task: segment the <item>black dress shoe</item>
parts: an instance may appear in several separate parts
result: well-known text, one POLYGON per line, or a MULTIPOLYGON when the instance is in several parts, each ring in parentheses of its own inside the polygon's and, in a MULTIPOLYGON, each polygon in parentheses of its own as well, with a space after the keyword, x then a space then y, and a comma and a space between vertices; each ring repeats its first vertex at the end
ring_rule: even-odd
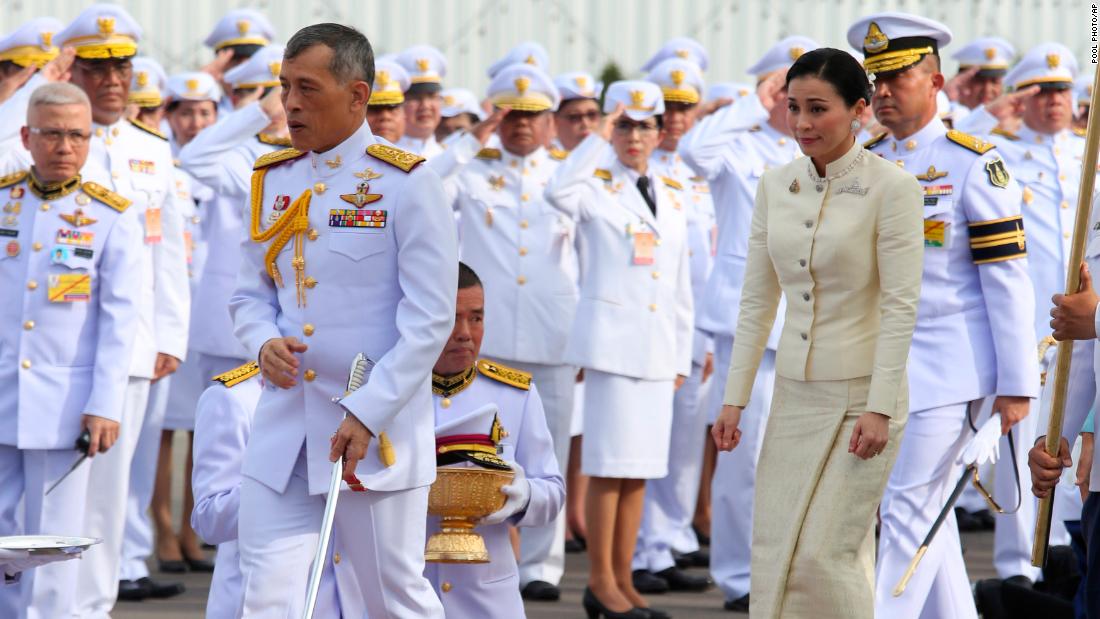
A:
POLYGON ((137 580, 120 580, 118 586, 118 599, 122 601, 142 601, 150 597, 151 593, 149 586, 143 586, 141 582, 137 580))
POLYGON ((1028 589, 1032 589, 1034 586, 1034 582, 1029 577, 1022 575, 1017 575, 1004 579, 1004 583, 1028 589))
POLYGON ((749 613, 749 604, 750 598, 749 593, 743 596, 734 600, 728 600, 724 602, 723 608, 728 611, 734 612, 745 613, 749 613))
POLYGON ((695 534, 700 545, 710 547, 710 536, 706 535, 699 529, 693 525, 692 527, 695 534))
POLYGON ((215 567, 213 562, 204 558, 200 559, 193 559, 185 557, 184 561, 191 572, 204 573, 212 573, 215 567))
POLYGON ((565 541, 565 553, 572 554, 581 553, 585 551, 586 547, 585 543, 581 540, 574 538, 565 541))
POLYGON ((962 508, 956 507, 954 510, 957 522, 958 528, 960 532, 974 532, 984 530, 984 526, 979 518, 962 508))
POLYGON ((670 590, 675 591, 698 592, 707 591, 713 584, 710 578, 704 575, 697 575, 686 572, 676 567, 671 567, 656 573, 656 576, 667 582, 670 590))
POLYGON ((582 604, 585 610, 588 619, 598 619, 601 617, 608 619, 650 619, 650 615, 647 613, 646 609, 634 608, 621 612, 610 611, 593 593, 590 588, 586 587, 582 599, 582 604))
POLYGON ((988 508, 974 512, 972 515, 981 523, 983 530, 993 531, 995 527, 995 518, 992 512, 988 508))
POLYGON ((181 583, 158 583, 147 576, 137 580, 119 580, 119 599, 129 601, 142 601, 148 598, 161 599, 177 596, 185 592, 185 586, 181 583))
POLYGON ((151 598, 158 599, 170 598, 181 594, 186 591, 185 587, 183 583, 173 582, 167 583, 155 581, 148 577, 138 580, 142 583, 149 587, 151 598))
POLYGON ((710 556, 708 551, 699 549, 693 552, 676 555, 675 559, 677 567, 684 569, 695 567, 709 567, 710 561, 710 556))
POLYGON ((536 581, 530 582, 521 588, 521 597, 526 600, 535 601, 558 601, 560 598, 560 588, 545 581, 536 581))
POLYGON ((632 573, 632 583, 634 587, 639 593, 646 594, 662 594, 668 592, 670 588, 669 583, 664 579, 648 570, 634 570, 632 573))
POLYGON ((169 560, 167 561, 158 559, 158 571, 162 573, 186 573, 188 569, 187 563, 183 560, 169 560))

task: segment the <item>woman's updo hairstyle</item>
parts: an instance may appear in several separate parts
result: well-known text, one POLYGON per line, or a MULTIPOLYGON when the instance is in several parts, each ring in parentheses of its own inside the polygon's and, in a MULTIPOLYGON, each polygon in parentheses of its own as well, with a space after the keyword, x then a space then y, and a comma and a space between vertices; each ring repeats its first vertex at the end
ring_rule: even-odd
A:
POLYGON ((818 48, 800 56, 788 71, 786 77, 786 84, 788 88, 793 79, 806 76, 819 78, 831 84, 849 107, 853 106, 860 100, 870 103, 872 88, 865 70, 853 56, 844 50, 832 48, 818 48))

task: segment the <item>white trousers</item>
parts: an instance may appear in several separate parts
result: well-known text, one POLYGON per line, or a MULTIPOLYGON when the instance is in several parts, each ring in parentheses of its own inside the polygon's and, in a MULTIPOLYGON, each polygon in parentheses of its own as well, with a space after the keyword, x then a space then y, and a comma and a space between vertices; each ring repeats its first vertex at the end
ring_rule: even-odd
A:
MULTIPOLYGON (((973 436, 966 419, 969 404, 962 403, 910 413, 901 442, 899 454, 889 477, 880 508, 881 528, 876 576, 875 617, 895 619, 977 619, 977 613, 964 562, 955 515, 951 510, 902 595, 896 598, 891 594, 949 497, 964 469, 958 457, 973 436)), ((988 417, 986 413, 973 421, 976 427, 988 417)))
POLYGON ((89 475, 89 487, 95 490, 88 493, 84 523, 84 535, 103 539, 102 543, 89 549, 79 563, 79 576, 76 589, 78 601, 78 615, 83 619, 108 619, 117 598, 121 549, 125 525, 131 466, 141 429, 150 391, 150 380, 146 378, 130 377, 125 392, 118 440, 107 453, 99 455, 92 460, 89 475))
MULTIPOLYGON (((337 505, 326 575, 314 616, 320 618, 369 619, 444 619, 443 608, 424 573, 428 487, 395 492, 342 492, 337 505)), ((301 617, 308 588, 311 565, 319 540, 326 496, 308 494, 304 450, 300 453, 285 493, 277 492, 247 476, 242 480, 239 522, 241 565, 244 581, 244 618, 283 619, 301 617)))
POLYGON ((708 391, 715 382, 714 377, 702 383, 702 366, 693 363, 692 373, 673 397, 673 428, 670 440, 670 452, 668 475, 663 478, 647 480, 642 521, 632 567, 657 572, 675 566, 673 552, 686 553, 697 551, 699 546, 692 524, 698 496, 708 417, 705 404, 708 391))
POLYGON ((159 454, 160 440, 169 395, 174 376, 169 376, 151 384, 143 424, 131 463, 130 486, 125 511, 125 524, 119 570, 119 580, 137 580, 150 575, 145 561, 153 552, 154 534, 149 509, 154 488, 159 454))
MULTIPOLYGON (((571 427, 577 369, 571 366, 533 364, 514 361, 502 360, 502 363, 531 373, 544 407, 547 425, 553 441, 554 454, 558 461, 559 469, 564 473, 569 459, 571 427)), ((559 584, 563 576, 565 563, 564 548, 566 519, 564 508, 551 523, 538 527, 524 527, 520 533, 520 548, 519 575, 521 587, 533 581, 543 581, 555 585, 559 584)))
MULTIPOLYGON (((742 414, 739 428, 742 433, 740 444, 732 452, 719 452, 712 485, 711 575, 728 600, 735 600, 749 593, 754 498, 757 463, 770 410, 775 378, 775 351, 767 349, 764 353, 756 376, 749 402, 742 414)), ((720 409, 724 390, 724 381, 728 371, 733 338, 726 336, 715 336, 716 378, 721 379, 711 391, 709 407, 720 409)), ((718 413, 712 411, 712 418, 716 418, 718 413)))
MULTIPOLYGON (((45 491, 68 470, 80 454, 75 450, 21 450, 11 445, 0 445, 0 536, 27 534, 90 536, 84 527, 84 507, 87 492, 90 463, 86 460, 46 497, 45 491)), ((22 573, 18 584, 0 586, 0 617, 7 619, 56 619, 76 616, 76 589, 79 559, 53 563, 22 573)))

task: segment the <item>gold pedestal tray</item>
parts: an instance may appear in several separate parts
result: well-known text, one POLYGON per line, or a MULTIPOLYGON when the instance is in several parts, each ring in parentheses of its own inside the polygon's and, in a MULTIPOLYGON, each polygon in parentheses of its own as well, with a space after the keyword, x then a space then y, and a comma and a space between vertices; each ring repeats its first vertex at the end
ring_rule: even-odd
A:
POLYGON ((430 489, 428 510, 430 514, 441 517, 441 531, 432 535, 427 542, 424 559, 429 562, 450 563, 486 563, 490 561, 484 539, 473 530, 479 520, 503 507, 506 497, 500 489, 512 481, 515 472, 479 468, 438 467, 437 479, 430 489))

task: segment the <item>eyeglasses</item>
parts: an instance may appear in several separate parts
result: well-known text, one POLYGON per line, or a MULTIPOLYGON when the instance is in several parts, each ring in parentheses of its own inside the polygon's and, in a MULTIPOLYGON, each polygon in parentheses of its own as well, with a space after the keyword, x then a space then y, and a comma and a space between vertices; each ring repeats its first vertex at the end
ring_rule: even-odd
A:
POLYGON ((599 112, 594 111, 583 113, 573 113, 564 115, 565 120, 569 123, 576 124, 582 121, 595 122, 599 120, 601 116, 599 112))
POLYGON ((85 144, 89 141, 91 134, 76 130, 57 129, 36 127, 27 127, 31 133, 39 136, 46 142, 50 144, 58 144, 67 138, 74 146, 81 146, 85 144))
POLYGON ((636 130, 640 133, 644 134, 650 132, 655 132, 659 129, 656 124, 640 123, 635 123, 627 121, 619 121, 614 124, 614 131, 623 135, 628 135, 632 133, 636 130))
POLYGON ((117 61, 104 60, 92 61, 82 60, 74 63, 84 72, 93 78, 99 80, 105 79, 112 73, 117 74, 119 78, 127 81, 132 77, 133 66, 131 61, 127 60, 117 61))

